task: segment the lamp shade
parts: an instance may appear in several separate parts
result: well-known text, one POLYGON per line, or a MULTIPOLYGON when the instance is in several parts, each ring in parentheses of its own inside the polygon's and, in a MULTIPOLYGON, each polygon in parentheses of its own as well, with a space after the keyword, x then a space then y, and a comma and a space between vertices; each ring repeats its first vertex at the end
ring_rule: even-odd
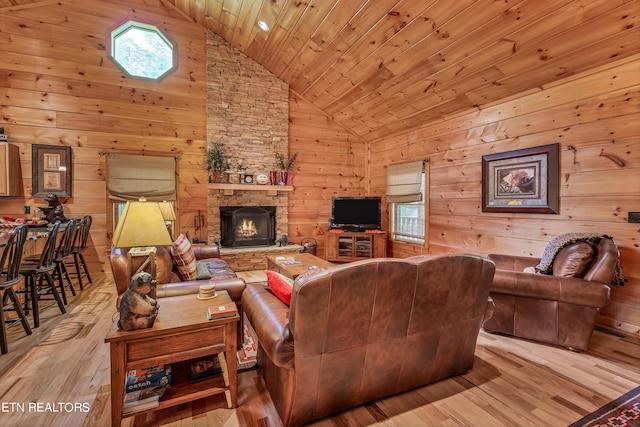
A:
POLYGON ((162 215, 165 221, 176 221, 176 217, 172 204, 169 202, 164 201, 159 203, 159 206, 162 213, 162 215))
POLYGON ((155 202, 127 202, 116 228, 112 241, 114 247, 125 248, 153 246, 166 246, 172 244, 172 239, 166 227, 159 203, 155 202))

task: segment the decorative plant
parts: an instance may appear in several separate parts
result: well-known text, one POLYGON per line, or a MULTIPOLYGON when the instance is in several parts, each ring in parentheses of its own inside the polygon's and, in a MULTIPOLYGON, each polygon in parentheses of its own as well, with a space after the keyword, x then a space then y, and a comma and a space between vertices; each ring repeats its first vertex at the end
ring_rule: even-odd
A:
POLYGON ((222 170, 224 167, 226 158, 223 150, 223 146, 219 143, 215 142, 212 146, 207 152, 207 170, 222 170))
POLYGON ((275 164, 278 169, 284 171, 292 169, 294 163, 297 157, 298 153, 294 153, 289 157, 285 157, 278 152, 274 152, 275 160, 275 164))

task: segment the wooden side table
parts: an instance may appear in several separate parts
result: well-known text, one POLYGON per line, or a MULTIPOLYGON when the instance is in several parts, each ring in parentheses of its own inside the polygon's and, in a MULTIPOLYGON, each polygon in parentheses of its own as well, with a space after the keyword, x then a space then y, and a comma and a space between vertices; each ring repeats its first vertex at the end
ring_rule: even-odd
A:
POLYGON ((121 426, 122 412, 126 375, 128 371, 158 365, 172 364, 172 384, 162 397, 157 407, 128 415, 133 416, 146 412, 158 410, 225 392, 228 408, 237 407, 237 383, 236 338, 239 316, 236 309, 236 316, 208 321, 207 312, 208 306, 232 303, 227 291, 217 291, 217 297, 209 300, 198 300, 196 294, 164 298, 159 300, 159 314, 152 328, 124 331, 117 329, 117 324, 113 324, 104 341, 110 344, 111 374, 111 408, 112 426, 121 426), (219 355, 224 375, 194 383, 189 382, 189 361, 211 355, 219 355))

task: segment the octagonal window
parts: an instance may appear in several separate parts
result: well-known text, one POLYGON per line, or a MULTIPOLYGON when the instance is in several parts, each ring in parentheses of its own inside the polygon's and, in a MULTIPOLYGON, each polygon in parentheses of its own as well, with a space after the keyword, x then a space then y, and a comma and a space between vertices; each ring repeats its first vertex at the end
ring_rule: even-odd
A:
POLYGON ((130 21, 111 32, 111 54, 114 60, 122 67, 124 71, 133 76, 154 79, 158 79, 166 75, 175 68, 174 46, 164 34, 155 26, 132 21, 130 21))

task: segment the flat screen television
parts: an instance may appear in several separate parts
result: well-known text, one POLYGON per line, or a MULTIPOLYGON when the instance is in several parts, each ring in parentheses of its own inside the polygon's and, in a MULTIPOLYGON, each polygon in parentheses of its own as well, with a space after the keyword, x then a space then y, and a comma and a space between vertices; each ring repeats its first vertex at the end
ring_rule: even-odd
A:
POLYGON ((381 197, 334 197, 332 201, 332 213, 331 228, 336 229, 343 229, 349 231, 363 231, 371 229, 381 229, 381 197))

